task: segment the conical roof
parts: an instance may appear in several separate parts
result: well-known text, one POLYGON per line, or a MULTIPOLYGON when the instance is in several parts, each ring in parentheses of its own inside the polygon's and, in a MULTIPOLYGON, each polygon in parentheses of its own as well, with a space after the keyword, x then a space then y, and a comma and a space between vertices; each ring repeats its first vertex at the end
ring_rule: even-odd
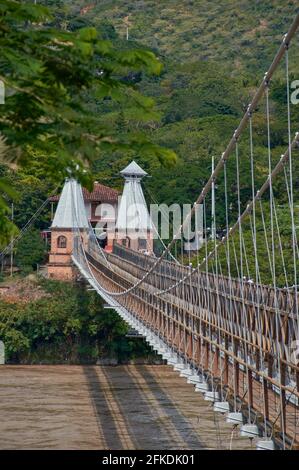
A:
POLYGON ((120 170, 120 174, 124 176, 124 177, 129 176, 134 176, 142 178, 142 177, 147 175, 147 173, 133 160, 130 164, 121 171, 120 170))
POLYGON ((51 228, 89 228, 89 225, 85 209, 81 186, 75 179, 71 178, 66 180, 57 206, 54 218, 52 223, 51 228))
POLYGON ((143 231, 152 230, 153 228, 142 189, 140 180, 137 178, 128 178, 125 183, 121 199, 118 210, 118 215, 116 225, 117 228, 120 232, 125 231, 143 231))

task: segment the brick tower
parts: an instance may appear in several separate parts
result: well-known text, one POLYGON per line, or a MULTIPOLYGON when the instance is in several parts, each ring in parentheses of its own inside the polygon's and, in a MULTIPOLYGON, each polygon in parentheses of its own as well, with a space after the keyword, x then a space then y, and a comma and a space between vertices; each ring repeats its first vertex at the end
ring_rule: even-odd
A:
POLYGON ((89 226, 85 210, 81 186, 75 179, 67 179, 65 183, 59 200, 51 227, 51 247, 49 255, 49 260, 47 270, 49 278, 64 280, 71 280, 75 278, 76 271, 71 258, 74 244, 75 228, 77 234, 79 228, 84 240, 86 237, 83 235, 89 230, 89 226))

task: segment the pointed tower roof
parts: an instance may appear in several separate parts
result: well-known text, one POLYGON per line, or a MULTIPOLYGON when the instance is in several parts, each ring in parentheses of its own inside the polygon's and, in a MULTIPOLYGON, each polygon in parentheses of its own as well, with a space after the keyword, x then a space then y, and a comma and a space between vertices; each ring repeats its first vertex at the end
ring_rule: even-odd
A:
POLYGON ((128 176, 134 176, 142 178, 143 177, 149 175, 133 160, 130 164, 121 171, 120 172, 121 175, 125 177, 128 176))
POLYGON ((153 228, 142 189, 140 179, 148 174, 133 160, 125 169, 120 172, 126 180, 118 210, 118 215, 116 225, 119 231, 126 230, 141 231, 148 230, 152 230, 153 228))
POLYGON ((51 228, 89 228, 88 222, 85 209, 81 186, 75 179, 71 178, 66 180, 57 206, 54 218, 52 223, 51 228))

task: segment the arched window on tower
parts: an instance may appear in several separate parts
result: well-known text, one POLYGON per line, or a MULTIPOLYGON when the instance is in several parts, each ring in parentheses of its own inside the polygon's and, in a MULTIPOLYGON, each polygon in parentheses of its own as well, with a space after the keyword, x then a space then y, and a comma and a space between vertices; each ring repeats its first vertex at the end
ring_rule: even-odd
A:
POLYGON ((143 238, 138 238, 138 249, 143 250, 145 250, 147 247, 147 240, 143 238))
POLYGON ((64 236, 62 235, 58 237, 57 242, 57 247, 60 248, 66 248, 67 244, 67 238, 64 236))

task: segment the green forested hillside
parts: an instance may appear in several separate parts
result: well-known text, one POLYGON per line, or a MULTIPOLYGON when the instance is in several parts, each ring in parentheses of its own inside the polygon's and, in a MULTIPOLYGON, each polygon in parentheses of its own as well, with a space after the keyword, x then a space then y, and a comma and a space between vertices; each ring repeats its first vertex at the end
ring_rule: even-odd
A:
POLYGON ((90 7, 80 17, 99 25, 105 20, 111 23, 120 37, 125 38, 126 30, 125 24, 129 24, 129 39, 151 48, 160 56, 176 63, 213 60, 222 65, 230 60, 231 70, 235 69, 235 75, 248 69, 254 76, 257 70, 264 71, 271 56, 286 31, 298 5, 296 1, 260 0, 251 1, 247 0, 221 0, 214 2, 207 0, 163 0, 158 2, 151 0, 126 0, 122 1, 108 0, 77 0, 61 2, 69 5, 73 15, 79 12, 84 7, 90 7))
MULTIPOLYGON (((105 156, 95 164, 94 169, 98 177, 110 184, 121 184, 121 180, 115 178, 122 166, 132 157, 140 161, 153 176, 145 183, 155 195, 159 202, 192 202, 210 173, 212 154, 219 158, 264 74, 268 68, 284 34, 288 29, 298 8, 296 2, 233 0, 214 2, 204 0, 190 1, 87 1, 78 0, 63 2, 65 11, 60 20, 67 29, 85 25, 94 25, 118 43, 126 43, 126 24, 129 29, 129 44, 151 48, 165 65, 159 77, 151 78, 145 75, 131 77, 139 89, 156 100, 159 119, 146 123, 132 123, 130 119, 113 106, 106 108, 105 120, 123 132, 132 125, 145 129, 152 140, 175 150, 179 157, 179 162, 171 171, 161 168, 155 160, 150 161, 142 155, 131 154, 124 158, 117 154, 105 156)), ((284 150, 287 143, 286 116, 286 97, 284 77, 284 64, 282 64, 271 85, 271 95, 272 143, 274 159, 284 150)), ((254 119, 256 157, 258 162, 258 182, 266 175, 266 129, 263 102, 254 119)), ((290 51, 290 68, 292 77, 296 78, 299 54, 297 37, 290 51)), ((299 107, 292 106, 292 122, 298 123, 299 107)), ((248 141, 246 135, 240 144, 245 157, 248 153, 248 141)), ((243 182, 247 184, 248 166, 245 161, 243 182)), ((224 198, 220 188, 219 199, 224 198)), ((244 199, 249 195, 245 190, 244 199)))
MULTIPOLYGON (((96 99, 87 88, 84 97, 91 116, 111 135, 115 134, 125 142, 129 134, 138 138, 142 131, 150 141, 175 151, 178 156, 177 164, 170 168, 163 166, 157 158, 136 149, 102 151, 100 157, 91 159, 93 178, 120 189, 123 183, 118 172, 134 157, 152 176, 144 181, 149 201, 172 203, 189 203, 194 201, 210 174, 212 154, 218 160, 238 124, 298 9, 297 1, 265 0, 261 1, 231 0, 213 2, 205 0, 171 0, 158 2, 149 0, 39 0, 38 3, 48 6, 53 12, 53 18, 49 25, 59 29, 75 32, 86 26, 94 26, 103 39, 111 41, 116 49, 146 48, 155 53, 163 65, 162 73, 153 76, 143 71, 132 71, 129 66, 119 78, 156 102, 155 112, 145 119, 126 105, 102 96, 96 99), (127 28, 129 40, 125 40, 127 28)), ((273 165, 286 149, 288 142, 285 72, 283 60, 270 86, 271 142, 273 165)), ((42 155, 32 150, 27 167, 20 172, 16 181, 25 188, 20 203, 28 211, 35 209, 35 193, 31 195, 31 189, 41 181, 40 187, 46 195, 49 190, 47 183, 49 154, 42 155), (29 191, 33 206, 26 204, 26 187, 29 191)), ((253 119, 256 184, 260 185, 268 174, 267 137, 265 110, 265 101, 261 101, 253 119)), ((239 142, 241 166, 241 195, 243 208, 250 196, 249 175, 249 135, 246 131, 239 142)), ((235 162, 232 155, 229 165, 228 189, 231 202, 231 220, 235 221, 237 213, 236 200, 235 162)), ((289 50, 291 79, 298 79, 298 64, 299 54, 298 34, 289 50)), ((220 231, 224 225, 223 185, 221 177, 216 191, 217 221, 220 231)), ((299 105, 291 105, 292 135, 299 129, 299 105)), ((283 185, 278 184, 275 197, 282 208, 288 201, 283 185)), ((295 177, 295 199, 299 201, 299 183, 295 177)), ((298 174, 299 166, 295 158, 294 175, 298 174)), ((16 206, 16 218, 22 219, 16 206)))

